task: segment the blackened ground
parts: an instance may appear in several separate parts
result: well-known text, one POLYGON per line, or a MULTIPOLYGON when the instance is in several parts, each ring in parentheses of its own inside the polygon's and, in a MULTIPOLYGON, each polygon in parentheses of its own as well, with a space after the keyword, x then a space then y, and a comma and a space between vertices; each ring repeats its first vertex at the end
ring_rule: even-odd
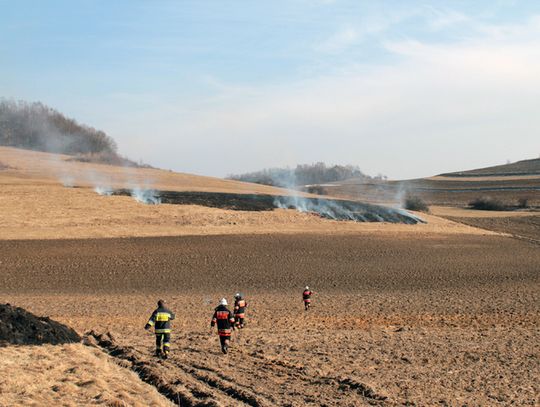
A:
MULTIPOLYGON (((414 224, 423 222, 418 218, 404 211, 393 208, 347 200, 337 200, 317 198, 311 198, 257 194, 241 194, 206 192, 153 191, 153 196, 165 204, 192 205, 198 205, 223 209, 243 211, 270 211, 277 208, 298 209, 304 211, 316 213, 322 217, 337 220, 352 220, 360 222, 384 222, 414 224)), ((132 191, 128 189, 118 189, 113 191, 111 195, 132 196, 132 191)))
POLYGON ((11 306, 10 304, 0 304, 0 345, 15 344, 33 345, 48 344, 60 344, 76 342, 80 342, 81 338, 74 330, 58 322, 52 320, 46 317, 38 317, 27 311, 21 308, 11 306))

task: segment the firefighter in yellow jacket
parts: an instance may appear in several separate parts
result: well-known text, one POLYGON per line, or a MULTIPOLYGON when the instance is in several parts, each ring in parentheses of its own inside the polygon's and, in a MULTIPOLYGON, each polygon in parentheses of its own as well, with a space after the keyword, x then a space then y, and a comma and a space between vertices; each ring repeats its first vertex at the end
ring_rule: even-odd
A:
POLYGON ((165 305, 165 300, 158 300, 158 308, 154 310, 150 318, 144 328, 147 330, 154 326, 156 339, 156 356, 167 359, 170 349, 170 338, 171 328, 170 321, 175 319, 175 315, 165 305))

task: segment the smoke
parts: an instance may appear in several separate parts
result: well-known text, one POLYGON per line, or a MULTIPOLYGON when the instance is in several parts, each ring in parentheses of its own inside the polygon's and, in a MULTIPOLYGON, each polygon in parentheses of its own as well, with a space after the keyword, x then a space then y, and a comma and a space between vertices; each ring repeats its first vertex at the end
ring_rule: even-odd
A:
POLYGON ((142 189, 138 187, 134 187, 130 192, 132 197, 138 202, 146 204, 156 205, 162 203, 158 192, 152 189, 142 189))
POLYGON ((73 188, 75 185, 75 181, 74 177, 73 177, 68 174, 63 174, 59 177, 63 186, 67 188, 73 188))
POLYGON ((404 223, 414 224, 417 223, 425 223, 424 220, 400 208, 392 208, 378 205, 374 205, 352 201, 345 201, 314 198, 306 198, 298 196, 281 196, 275 198, 274 205, 276 208, 287 209, 294 209, 300 212, 309 213, 314 213, 324 218, 333 220, 344 221, 369 222, 381 222, 404 223))
POLYGON ((0 122, 6 128, 4 132, 0 132, 0 145, 29 149, 51 153, 48 157, 47 167, 64 187, 73 188, 77 183, 90 184, 99 195, 113 195, 113 186, 121 185, 130 189, 132 197, 139 202, 150 204, 160 204, 160 199, 158 195, 152 188, 148 187, 150 180, 144 178, 144 182, 134 181, 140 178, 141 173, 130 173, 127 166, 134 163, 121 157, 116 153, 117 147, 113 139, 108 136, 103 132, 79 123, 72 119, 66 117, 59 112, 41 103, 29 103, 22 101, 16 102, 0 98, 0 122), (100 171, 99 163, 111 164, 125 174, 112 177, 108 171, 100 171), (72 158, 68 160, 59 154, 67 154, 72 158), (83 161, 76 164, 71 161, 83 161))
POLYGON ((109 187, 97 186, 95 186, 94 189, 95 192, 100 195, 105 196, 111 196, 113 193, 113 189, 109 187))
POLYGON ((403 209, 405 205, 405 200, 407 196, 408 192, 409 194, 408 187, 402 182, 400 182, 394 196, 395 205, 399 208, 403 209))

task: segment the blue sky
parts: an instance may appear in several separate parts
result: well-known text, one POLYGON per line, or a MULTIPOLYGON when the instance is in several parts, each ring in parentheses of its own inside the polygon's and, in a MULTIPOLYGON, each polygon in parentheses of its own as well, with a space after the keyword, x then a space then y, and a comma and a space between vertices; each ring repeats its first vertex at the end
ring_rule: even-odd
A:
POLYGON ((122 153, 160 167, 208 175, 220 176, 268 167, 323 161, 329 163, 356 164, 369 174, 383 173, 393 178, 409 178, 536 157, 540 152, 540 119, 540 1, 342 1, 338 0, 240 1, 0 1, 0 97, 44 102, 81 122, 103 130, 116 139, 122 153))

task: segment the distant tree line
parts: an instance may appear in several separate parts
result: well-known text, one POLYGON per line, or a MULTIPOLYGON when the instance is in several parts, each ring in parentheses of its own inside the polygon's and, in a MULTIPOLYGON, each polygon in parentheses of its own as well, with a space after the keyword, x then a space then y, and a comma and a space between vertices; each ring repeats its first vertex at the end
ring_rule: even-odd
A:
POLYGON ((281 187, 291 187, 320 184, 341 181, 352 178, 367 180, 375 179, 380 180, 387 178, 380 175, 376 177, 371 177, 363 173, 357 166, 349 165, 338 165, 328 166, 322 162, 318 162, 313 164, 305 164, 299 165, 295 168, 276 168, 264 169, 260 171, 228 176, 229 179, 241 181, 281 187))
POLYGON ((1 100, 0 105, 0 145, 73 155, 83 153, 116 152, 117 146, 113 139, 108 136, 102 131, 80 124, 57 111, 39 102, 29 103, 22 101, 15 101, 1 100))
POLYGON ((116 142, 104 132, 82 124, 39 102, 30 103, 23 101, 0 100, 0 145, 19 148, 70 155, 74 156, 74 160, 90 162, 102 162, 115 165, 127 165, 134 166, 138 164, 118 155, 116 142))

